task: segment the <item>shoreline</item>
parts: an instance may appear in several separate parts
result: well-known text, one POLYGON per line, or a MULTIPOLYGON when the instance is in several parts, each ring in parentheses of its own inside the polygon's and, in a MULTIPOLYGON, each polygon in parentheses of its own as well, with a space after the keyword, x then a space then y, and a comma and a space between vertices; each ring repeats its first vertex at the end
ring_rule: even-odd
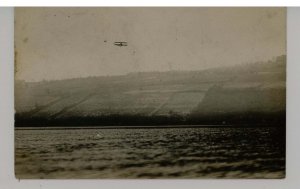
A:
POLYGON ((60 126, 48 127, 50 126, 42 127, 16 127, 13 129, 18 130, 60 130, 79 129, 153 129, 172 128, 244 128, 259 128, 257 127, 263 128, 268 127, 285 128, 283 127, 274 126, 268 125, 253 125, 249 124, 251 125, 163 125, 143 126, 88 126, 82 127, 84 126, 60 126))

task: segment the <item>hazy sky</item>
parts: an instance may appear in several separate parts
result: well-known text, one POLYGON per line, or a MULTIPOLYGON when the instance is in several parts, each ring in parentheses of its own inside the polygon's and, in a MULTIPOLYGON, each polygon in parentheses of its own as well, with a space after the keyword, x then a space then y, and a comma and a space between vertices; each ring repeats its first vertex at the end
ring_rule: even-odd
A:
POLYGON ((281 8, 15 8, 15 42, 17 55, 16 60, 16 78, 28 81, 35 81, 106 75, 117 75, 141 71, 195 70, 204 69, 212 67, 225 66, 269 59, 275 56, 286 54, 286 8, 281 8), (128 41, 128 47, 119 47, 112 44, 116 41, 128 41))

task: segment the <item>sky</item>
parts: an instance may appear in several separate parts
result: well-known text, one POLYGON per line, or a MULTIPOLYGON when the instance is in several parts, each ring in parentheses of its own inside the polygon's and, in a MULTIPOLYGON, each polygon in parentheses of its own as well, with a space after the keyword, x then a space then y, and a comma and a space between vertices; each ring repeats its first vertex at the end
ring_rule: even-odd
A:
POLYGON ((133 72, 164 71, 197 70, 268 60, 280 55, 286 54, 286 8, 176 8, 171 8, 15 8, 15 79, 20 80, 31 81, 54 80, 94 76, 122 75, 133 72), (115 46, 114 41, 126 41, 129 45, 125 47, 115 46))

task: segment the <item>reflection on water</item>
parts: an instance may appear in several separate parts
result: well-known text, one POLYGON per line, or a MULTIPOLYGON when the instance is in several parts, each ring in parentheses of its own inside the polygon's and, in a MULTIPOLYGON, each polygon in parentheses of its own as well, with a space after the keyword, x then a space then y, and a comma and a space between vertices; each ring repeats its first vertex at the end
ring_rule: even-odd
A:
POLYGON ((172 128, 150 129, 79 129, 57 130, 15 130, 15 170, 17 178, 219 178, 283 178, 285 174, 285 132, 281 129, 269 127, 271 128, 172 128))

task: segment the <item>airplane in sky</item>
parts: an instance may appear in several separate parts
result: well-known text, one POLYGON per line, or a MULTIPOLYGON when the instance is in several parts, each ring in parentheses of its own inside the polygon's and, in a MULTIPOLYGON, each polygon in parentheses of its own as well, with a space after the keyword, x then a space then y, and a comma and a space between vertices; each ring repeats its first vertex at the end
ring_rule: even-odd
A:
POLYGON ((114 42, 114 45, 121 47, 123 46, 127 46, 127 42, 114 42))

